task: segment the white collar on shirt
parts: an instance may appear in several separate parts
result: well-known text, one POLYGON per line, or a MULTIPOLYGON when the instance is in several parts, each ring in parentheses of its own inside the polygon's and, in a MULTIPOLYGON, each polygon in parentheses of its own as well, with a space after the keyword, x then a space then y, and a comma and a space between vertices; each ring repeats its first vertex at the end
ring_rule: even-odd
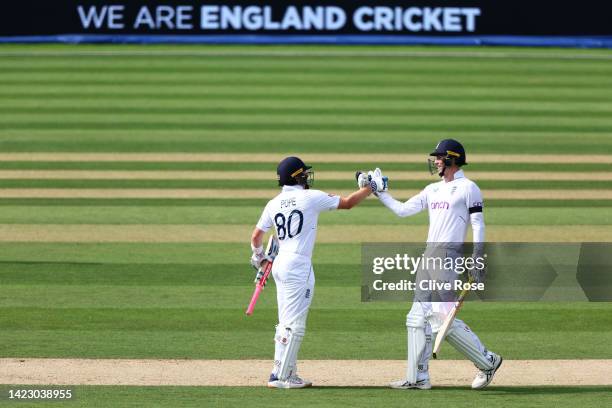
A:
POLYGON ((304 188, 303 186, 299 185, 294 185, 292 186, 286 185, 282 187, 282 191, 285 192, 292 191, 303 190, 304 188))
POLYGON ((463 170, 458 170, 454 175, 454 180, 461 178, 465 178, 463 170))
MULTIPOLYGON (((449 183, 458 179, 465 178, 464 174, 462 170, 458 170, 454 175, 454 179, 448 182, 449 183)), ((447 183, 444 179, 443 177, 440 182, 444 184, 447 183)))

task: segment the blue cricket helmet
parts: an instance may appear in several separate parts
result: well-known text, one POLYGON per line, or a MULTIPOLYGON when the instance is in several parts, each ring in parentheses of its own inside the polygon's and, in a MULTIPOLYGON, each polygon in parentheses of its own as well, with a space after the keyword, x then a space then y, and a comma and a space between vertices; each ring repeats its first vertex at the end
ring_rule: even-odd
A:
POLYGON ((290 156, 282 160, 277 167, 278 180, 279 186, 290 185, 304 185, 307 189, 312 183, 312 172, 308 171, 313 167, 307 165, 300 159, 294 156, 290 156))
POLYGON ((440 141, 437 145, 435 149, 429 156, 445 156, 449 163, 444 162, 447 166, 450 165, 451 159, 455 159, 455 163, 459 166, 467 165, 466 156, 465 150, 462 144, 456 140, 452 139, 445 139, 440 141))

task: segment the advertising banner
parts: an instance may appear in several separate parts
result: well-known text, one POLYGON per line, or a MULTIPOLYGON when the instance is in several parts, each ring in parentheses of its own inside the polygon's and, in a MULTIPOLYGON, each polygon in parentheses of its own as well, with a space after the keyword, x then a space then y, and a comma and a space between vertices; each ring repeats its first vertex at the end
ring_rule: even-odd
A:
POLYGON ((282 1, 189 1, 119 1, 22 0, 8 3, 0 15, 0 41, 5 42, 63 42, 200 43, 294 43, 387 44, 487 44, 607 47, 612 41, 612 27, 607 20, 612 7, 606 3, 587 0, 579 3, 512 1, 379 1, 318 0, 286 2, 282 1))

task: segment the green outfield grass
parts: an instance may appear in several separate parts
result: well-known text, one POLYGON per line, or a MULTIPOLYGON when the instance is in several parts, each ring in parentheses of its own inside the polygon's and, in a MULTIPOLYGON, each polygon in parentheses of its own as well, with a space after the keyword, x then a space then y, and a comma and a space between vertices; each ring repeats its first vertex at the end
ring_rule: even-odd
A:
MULTIPOLYGON (((137 171, 156 170, 228 170, 228 163, 224 162, 128 162, 97 162, 93 161, 71 162, 57 161, 53 162, 39 161, 22 162, 18 161, 0 161, 0 169, 5 170, 133 170, 137 171)), ((546 172, 608 172, 612 171, 612 163, 598 163, 594 162, 574 163, 539 163, 535 161, 530 163, 471 163, 469 169, 476 171, 506 171, 510 172, 533 171, 543 172, 543 177, 546 172)), ((349 171, 346 169, 370 169, 380 165, 380 163, 367 161, 363 162, 335 163, 317 163, 316 172, 337 171, 349 171)), ((427 164, 425 158, 422 163, 385 162, 385 170, 394 171, 426 171, 427 164)), ((232 171, 245 171, 250 170, 275 172, 275 167, 270 163, 250 163, 233 162, 230 166, 232 171)))
MULTIPOLYGON (((58 206, 41 205, 37 206, 3 206, 0 212, 0 224, 116 224, 125 225, 160 224, 179 225, 192 224, 205 225, 226 224, 247 225, 258 219, 262 211, 262 206, 240 206, 228 212, 225 206, 207 206, 206 211, 200 206, 105 206, 101 203, 95 206, 76 206, 72 205, 58 206)), ((612 208, 582 207, 578 210, 571 208, 552 208, 524 207, 518 208, 494 207, 487 210, 487 223, 491 225, 555 225, 559 226, 570 225, 612 225, 612 208)), ((397 225, 398 218, 379 203, 375 202, 376 206, 359 207, 349 212, 339 212, 324 214, 320 219, 320 225, 397 225)), ((428 216, 424 213, 401 221, 403 225, 428 225, 428 216)))
MULTIPOLYGON (((142 188, 165 189, 208 189, 213 188, 222 189, 274 189, 278 186, 276 180, 264 181, 254 180, 124 180, 17 180, 3 179, 0 184, 4 188, 62 188, 66 189, 95 188, 131 189, 142 188)), ((489 190, 528 189, 534 190, 551 189, 571 189, 575 190, 592 189, 598 189, 607 190, 612 189, 612 181, 550 181, 543 179, 541 180, 513 181, 499 180, 501 181, 487 180, 478 182, 480 188, 489 190)), ((327 191, 353 189, 354 180, 338 181, 330 181, 324 180, 317 182, 317 188, 327 191)), ((407 189, 420 190, 424 185, 424 181, 394 181, 393 186, 398 189, 407 189)))
MULTIPOLYGON (((274 283, 269 284, 251 318, 243 314, 253 288, 248 231, 254 226, 267 200, 239 197, 241 189, 275 190, 275 162, 286 154, 365 154, 364 161, 311 163, 318 174, 367 170, 427 172, 426 157, 439 139, 450 137, 462 140, 469 154, 467 172, 535 172, 529 180, 477 180, 485 196, 485 219, 489 226, 533 241, 532 225, 560 235, 579 227, 585 237, 595 241, 612 221, 612 199, 486 199, 488 190, 566 190, 568 198, 579 198, 583 189, 611 192, 611 180, 576 180, 569 172, 611 173, 612 165, 592 158, 612 152, 612 54, 607 50, 561 50, 557 49, 389 47, 63 46, 0 46, 0 170, 168 170, 205 170, 219 172, 213 180, 189 180, 178 176, 169 180, 46 179, 27 176, 0 179, 0 225, 37 229, 44 236, 47 226, 155 226, 163 241, 165 227, 197 226, 206 232, 230 227, 246 231, 244 241, 171 243, 117 242, 0 242, 0 357, 271 359, 276 318, 274 283), (237 199, 6 198, 2 191, 32 188, 97 189, 234 189, 237 199), (27 159, 14 153, 162 153, 149 161, 27 159), (163 153, 270 153, 269 161, 163 161, 163 153), (559 160, 539 163, 534 157, 510 163, 470 161, 472 154, 555 154, 559 160), (397 159, 380 163, 367 154, 423 154, 423 163, 397 159), (268 171, 271 180, 229 179, 225 171, 268 171), (548 180, 549 174, 562 175, 561 180, 548 180), (579 163, 565 162, 581 156, 579 163)), ((317 283, 301 359, 404 359, 406 351, 405 317, 408 302, 360 303, 360 242, 368 237, 347 234, 340 243, 319 243, 314 256, 317 283)), ((491 303, 468 302, 460 314, 490 347, 510 359, 612 359, 612 303, 578 302, 491 303)), ((460 388, 445 388, 426 393, 391 392, 380 388, 331 388, 292 393, 292 402, 301 406, 461 406, 599 406, 612 390, 608 387, 493 387, 479 394, 460 388)), ((241 387, 109 387, 77 386, 74 406, 191 406, 214 405, 286 406, 287 398, 272 390, 241 387)), ((399 220, 373 198, 352 211, 321 215, 320 230, 366 226, 381 234, 403 226, 412 241, 425 241, 426 214, 399 220)), ((355 188, 351 176, 346 180, 315 180, 315 187, 331 192, 355 188)), ((390 180, 391 189, 421 189, 428 182, 390 180)), ((444 347, 443 359, 461 358, 451 347, 444 347)))

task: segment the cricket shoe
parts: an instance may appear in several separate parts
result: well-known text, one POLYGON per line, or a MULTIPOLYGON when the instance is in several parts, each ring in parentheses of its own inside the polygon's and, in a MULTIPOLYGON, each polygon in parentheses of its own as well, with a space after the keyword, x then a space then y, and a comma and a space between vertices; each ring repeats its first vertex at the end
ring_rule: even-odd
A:
POLYGON ((428 378, 423 380, 419 380, 415 383, 410 383, 406 380, 401 380, 390 383, 390 387, 394 389, 417 389, 426 390, 431 389, 431 384, 428 378))
POLYGON ((480 370, 473 381, 472 385, 472 389, 481 389, 485 387, 490 384, 492 380, 494 375, 501 365, 503 361, 502 357, 498 355, 493 355, 493 368, 489 370, 480 370))
POLYGON ((269 389, 270 388, 280 388, 287 389, 312 387, 312 382, 304 380, 297 375, 287 378, 287 380, 283 381, 279 379, 273 374, 271 374, 267 385, 269 389))

